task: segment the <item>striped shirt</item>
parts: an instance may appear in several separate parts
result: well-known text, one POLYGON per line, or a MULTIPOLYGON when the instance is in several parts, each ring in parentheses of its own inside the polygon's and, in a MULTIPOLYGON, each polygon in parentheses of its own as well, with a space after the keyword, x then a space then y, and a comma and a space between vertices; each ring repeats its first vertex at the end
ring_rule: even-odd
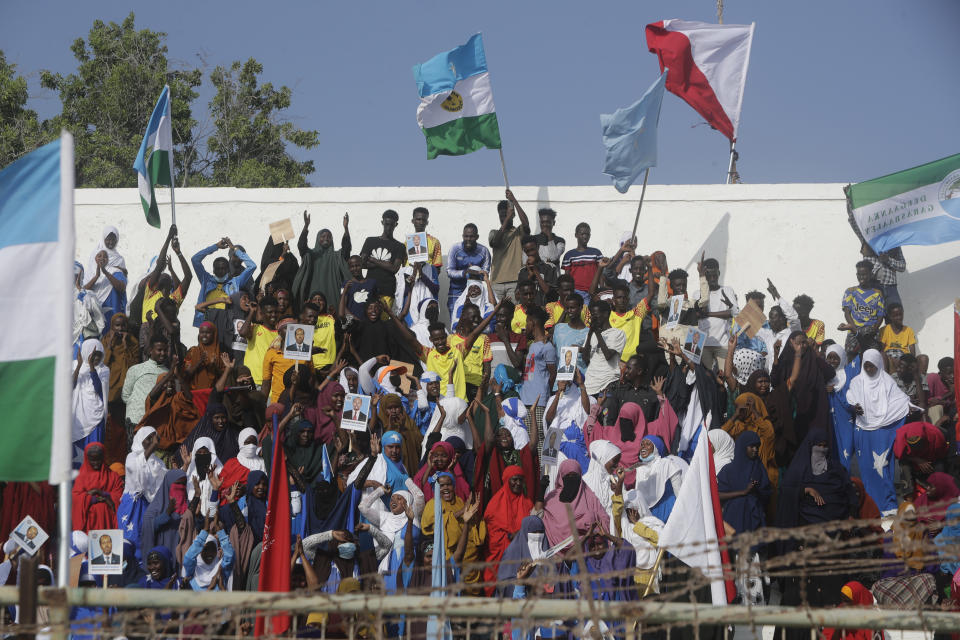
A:
POLYGON ((576 289, 583 291, 589 290, 603 254, 596 248, 588 247, 584 250, 573 249, 566 252, 563 258, 562 266, 566 273, 570 274, 574 279, 576 289))

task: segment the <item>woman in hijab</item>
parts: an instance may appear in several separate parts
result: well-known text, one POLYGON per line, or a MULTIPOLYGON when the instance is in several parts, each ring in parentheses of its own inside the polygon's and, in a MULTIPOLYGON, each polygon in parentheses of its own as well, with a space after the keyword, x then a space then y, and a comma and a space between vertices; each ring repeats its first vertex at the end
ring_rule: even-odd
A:
POLYGON ((632 402, 624 403, 614 425, 602 426, 593 421, 587 422, 584 427, 587 445, 599 439, 608 440, 622 451, 621 463, 628 470, 624 482, 629 486, 634 483, 635 473, 631 468, 640 461, 640 449, 643 438, 648 435, 658 437, 668 452, 667 442, 672 442, 678 423, 678 419, 671 405, 662 394, 662 382, 653 388, 657 393, 660 406, 658 416, 655 420, 648 422, 640 405, 632 402))
POLYGON ((147 589, 179 589, 179 582, 176 578, 176 565, 171 550, 165 545, 159 544, 150 548, 145 555, 145 563, 146 571, 136 584, 136 588, 147 589))
POLYGON ((425 502, 423 494, 409 478, 402 489, 396 489, 389 493, 390 497, 388 507, 384 508, 381 499, 385 494, 384 487, 378 487, 362 498, 358 506, 359 512, 385 536, 391 543, 380 561, 379 570, 383 574, 389 593, 396 593, 399 572, 404 556, 406 536, 409 528, 412 543, 417 544, 420 538, 420 520, 425 502))
POLYGON ((607 529, 610 533, 615 531, 615 526, 613 520, 614 506, 614 491, 611 485, 611 481, 617 481, 617 469, 621 461, 621 452, 617 446, 605 440, 596 440, 589 445, 590 461, 587 472, 583 476, 583 481, 593 492, 600 502, 606 512, 611 513, 611 519, 607 529))
POLYGON ((439 441, 432 446, 427 456, 426 464, 420 468, 414 477, 414 482, 422 491, 427 501, 433 498, 433 487, 431 482, 436 472, 449 472, 454 478, 455 484, 454 489, 457 496, 465 501, 470 497, 471 489, 457 461, 453 445, 445 441, 439 441))
POLYGON ((166 471, 161 488, 144 512, 141 531, 141 553, 145 553, 160 544, 169 550, 175 549, 179 543, 179 530, 181 515, 187 511, 188 503, 186 491, 186 474, 177 468, 166 471))
POLYGON ((750 430, 741 434, 736 441, 734 459, 717 474, 718 491, 723 508, 723 520, 738 533, 751 532, 766 526, 766 504, 772 494, 772 488, 767 471, 760 458, 761 441, 759 436, 750 430))
MULTIPOLYGON (((480 312, 480 320, 485 319, 493 313, 494 308, 494 304, 490 302, 489 295, 487 288, 479 281, 474 280, 469 282, 467 286, 454 303, 451 319, 451 325, 455 326, 459 321, 464 305, 468 302, 477 306, 480 312)), ((489 333, 493 331, 488 326, 485 332, 489 333)))
POLYGON ((948 506, 956 501, 960 495, 956 482, 952 476, 943 472, 934 472, 929 475, 925 482, 920 483, 920 489, 914 501, 921 522, 932 525, 943 521, 948 506))
POLYGON ((415 424, 405 410, 399 395, 393 394, 386 394, 381 400, 378 408, 377 417, 384 430, 393 431, 401 435, 401 460, 408 472, 418 468, 424 451, 424 440, 415 424))
POLYGON ((210 525, 210 530, 216 530, 216 535, 211 535, 208 530, 201 530, 192 543, 184 556, 183 573, 193 591, 214 590, 226 590, 230 588, 235 557, 235 553, 227 534, 215 518, 210 525))
POLYGON ((123 481, 113 472, 108 469, 104 462, 104 448, 100 442, 92 442, 84 449, 84 461, 73 483, 72 492, 72 526, 74 530, 87 531, 99 529, 115 529, 117 525, 116 511, 123 491, 123 481))
POLYGON ((315 403, 304 410, 304 418, 314 425, 314 439, 324 444, 332 444, 339 427, 346 392, 344 386, 337 382, 328 380, 317 394, 315 403))
POLYGON ((851 458, 854 451, 854 413, 846 399, 850 384, 856 374, 847 363, 847 356, 843 347, 837 344, 831 344, 826 351, 825 360, 834 370, 834 377, 827 382, 826 391, 830 407, 831 421, 839 459, 849 473, 851 458))
POLYGON ((292 290, 296 300, 301 302, 306 301, 312 292, 319 291, 329 300, 339 300, 342 287, 351 276, 347 264, 352 246, 347 226, 348 218, 344 216, 344 233, 339 251, 333 247, 333 233, 326 228, 320 230, 317 234, 313 250, 308 247, 307 238, 310 215, 304 214, 304 226, 298 241, 298 247, 302 262, 292 284, 292 290))
POLYGON ((329 456, 324 453, 324 444, 314 439, 314 426, 306 419, 294 420, 286 431, 284 442, 284 450, 287 456, 287 467, 298 471, 304 482, 310 484, 323 471, 325 457, 329 460, 329 456))
POLYGON ((543 520, 548 541, 550 546, 557 545, 572 535, 566 508, 568 504, 574 512, 574 520, 578 533, 582 536, 592 529, 595 523, 600 523, 600 526, 606 527, 610 516, 593 492, 583 481, 582 473, 578 463, 573 460, 567 460, 559 465, 558 476, 558 487, 546 495, 544 499, 545 506, 543 520))
POLYGON ((124 421, 126 408, 121 396, 127 370, 132 366, 140 363, 139 341, 129 330, 127 315, 118 312, 112 316, 108 330, 103 339, 105 350, 103 364, 110 370, 107 398, 108 408, 104 441, 108 463, 123 460, 127 450, 127 439, 124 421))
POLYGON ((123 540, 123 552, 122 573, 118 575, 111 575, 107 576, 108 586, 120 588, 135 587, 144 576, 145 572, 141 566, 140 557, 140 552, 135 543, 125 537, 123 540))
MULTIPOLYGON (((649 584, 659 551, 658 544, 660 534, 665 524, 658 518, 652 515, 647 506, 643 501, 638 491, 631 489, 624 494, 624 508, 618 523, 620 536, 633 546, 636 557, 636 566, 635 581, 637 585, 644 585, 649 584)), ((659 594, 659 586, 658 581, 654 580, 653 591, 659 594)))
POLYGON ((856 415, 856 428, 854 432, 854 443, 860 475, 869 494, 883 512, 896 508, 896 494, 894 486, 895 459, 893 446, 898 428, 902 426, 912 406, 908 397, 884 369, 882 355, 875 349, 868 349, 863 355, 862 371, 850 383, 846 398, 856 415))
POLYGON ((198 328, 198 344, 187 351, 184 363, 184 378, 189 384, 191 390, 212 388, 217 380, 223 372, 224 366, 220 356, 220 348, 217 328, 211 321, 203 321, 198 328))
POLYGON ((919 607, 928 603, 936 591, 936 580, 934 575, 938 569, 927 528, 918 519, 918 510, 912 502, 903 502, 899 506, 890 531, 883 538, 884 573, 881 579, 874 583, 872 590, 880 605, 895 605, 901 607, 919 607))
POLYGON ((419 343, 428 348, 432 348, 433 344, 430 340, 430 335, 429 326, 437 322, 439 318, 439 308, 437 300, 431 297, 424 297, 415 304, 411 306, 409 313, 410 320, 409 325, 410 328, 416 336, 419 343))
POLYGON ((639 455, 640 466, 636 470, 636 489, 641 499, 649 506, 651 513, 663 522, 667 521, 671 512, 688 466, 686 462, 676 456, 670 455, 662 439, 654 435, 648 435, 641 440, 639 455))
POLYGON ((246 486, 248 474, 252 471, 266 472, 266 467, 265 463, 258 453, 259 446, 257 431, 251 428, 246 428, 241 431, 238 437, 239 452, 236 457, 228 459, 225 463, 221 475, 222 484, 221 491, 221 501, 222 503, 228 490, 235 484, 246 486))
POLYGON ((167 460, 176 455, 177 447, 184 442, 191 433, 201 416, 193 402, 191 392, 185 386, 183 391, 177 391, 177 380, 174 372, 170 372, 163 381, 162 389, 147 396, 144 415, 139 424, 152 426, 157 429, 158 443, 158 452, 161 458, 167 460))
POLYGON ((866 492, 861 478, 851 477, 850 479, 853 485, 858 498, 857 519, 864 520, 876 520, 878 525, 882 515, 876 504, 866 492))
POLYGON ((719 475, 720 471, 731 462, 733 461, 735 454, 735 444, 733 439, 727 432, 722 429, 711 429, 708 433, 708 437, 713 449, 713 456, 715 469, 715 473, 719 475))
MULTIPOLYGON (((499 491, 502 485, 502 476, 505 469, 510 466, 520 466, 524 471, 526 489, 525 493, 535 499, 538 490, 539 476, 535 455, 529 446, 529 435, 522 418, 512 418, 506 413, 507 409, 515 408, 517 416, 526 416, 526 407, 516 398, 511 398, 496 406, 501 415, 499 427, 493 428, 484 428, 484 439, 477 451, 473 489, 483 498, 483 503, 499 491)), ((474 414, 468 412, 468 420, 474 434, 479 435, 474 414)), ((482 402, 479 406, 485 422, 489 424, 489 409, 482 402)))
MULTIPOLYGON (((861 583, 857 581, 850 581, 841 588, 842 606, 870 607, 874 605, 874 598, 872 593, 861 583)), ((870 629, 851 629, 827 627, 823 629, 823 640, 874 640, 874 631, 870 629)))
POLYGON ((942 592, 941 585, 945 586, 951 583, 955 574, 960 570, 960 503, 954 502, 949 505, 945 513, 945 521, 943 529, 935 536, 934 541, 937 547, 936 552, 940 560, 939 570, 935 576, 938 586, 938 591, 942 592))
MULTIPOLYGON (((517 572, 523 565, 543 559, 550 546, 547 539, 545 524, 541 518, 535 515, 529 515, 522 518, 519 529, 510 541, 503 553, 499 563, 496 575, 497 587, 503 597, 508 598, 512 597, 517 579, 517 572)), ((536 571, 543 571, 545 567, 539 566, 536 571)))
POLYGON ((474 446, 472 434, 466 420, 468 405, 463 399, 456 396, 444 396, 439 401, 426 433, 423 446, 425 454, 426 447, 431 438, 432 434, 439 432, 441 441, 452 436, 460 437, 469 448, 474 446))
MULTIPOLYGON (((462 562, 454 562, 461 568, 471 565, 476 566, 480 559, 480 553, 487 536, 486 524, 477 512, 477 522, 473 523, 462 513, 469 508, 478 511, 480 506, 473 502, 468 503, 457 496, 454 490, 454 478, 449 472, 439 472, 435 477, 434 498, 426 503, 421 521, 423 536, 433 537, 435 526, 443 526, 446 560, 459 560, 455 556, 461 537, 467 536, 463 550, 462 562), (434 508, 438 500, 440 509, 434 508), (438 514, 442 522, 436 522, 438 514)), ((462 580, 469 585, 477 583, 481 576, 481 571, 476 568, 468 572, 463 571, 462 580)))
POLYGON ((796 437, 793 425, 793 403, 789 389, 785 384, 773 389, 770 376, 766 371, 761 369, 753 373, 747 383, 745 391, 753 394, 762 400, 768 419, 773 428, 775 444, 775 459, 778 467, 787 467, 792 461, 794 454, 802 439, 796 437))
POLYGON ((115 250, 119 240, 119 232, 115 226, 105 226, 101 235, 101 239, 96 248, 91 254, 87 265, 86 272, 90 277, 84 288, 91 291, 97 299, 103 310, 105 320, 108 327, 112 315, 117 312, 123 312, 126 308, 126 293, 127 271, 124 258, 115 250))
POLYGON ((107 413, 107 400, 109 393, 110 370, 103 363, 104 348, 100 341, 92 338, 83 342, 74 373, 73 404, 73 419, 72 438, 75 450, 82 450, 91 442, 103 442, 107 413))
POLYGON ((810 347, 806 335, 801 331, 793 331, 771 371, 771 379, 774 387, 788 386, 794 402, 794 431, 797 438, 802 439, 811 426, 823 428, 830 424, 830 404, 827 397, 826 384, 835 377, 835 370, 817 353, 816 349, 810 347))
POLYGON ((533 501, 531 497, 524 495, 524 481, 523 468, 509 465, 504 471, 501 478, 502 482, 500 490, 493 496, 487 505, 484 516, 488 534, 486 564, 484 571, 484 582, 492 582, 496 580, 499 572, 499 564, 513 537, 521 528, 523 520, 530 514, 533 507, 533 501))
POLYGON ((213 444, 217 458, 222 461, 235 457, 239 452, 239 447, 237 436, 240 430, 229 421, 229 417, 226 407, 212 396, 207 404, 204 414, 182 444, 188 449, 192 449, 198 439, 209 439, 213 444))
POLYGON ((359 379, 359 375, 358 370, 354 367, 345 367, 341 370, 338 382, 342 388, 350 393, 358 393, 359 379))
MULTIPOLYGON (((212 517, 216 511, 219 500, 219 496, 210 479, 211 475, 218 477, 222 470, 222 464, 219 459, 213 441, 207 437, 199 437, 194 442, 190 454, 186 457, 187 497, 188 501, 192 501, 195 496, 200 498, 201 515, 212 517), (196 487, 198 483, 200 488, 200 495, 196 496, 196 487)), ((181 452, 185 454, 185 447, 181 447, 181 452)))
POLYGON ((779 484, 779 467, 776 460, 776 438, 773 427, 766 412, 766 408, 761 399, 753 393, 742 393, 735 402, 736 412, 722 428, 736 441, 746 432, 753 432, 760 438, 760 459, 767 471, 769 481, 775 491, 779 484))
MULTIPOLYGON (((137 536, 136 542, 140 542, 139 538, 142 534, 142 523, 144 513, 162 487, 167 469, 161 460, 154 454, 157 444, 156 431, 151 427, 141 427, 135 434, 131 450, 126 459, 124 479, 125 487, 118 507, 117 516, 120 523, 126 530, 128 535, 137 536)), ((135 547, 134 555, 138 563, 142 559, 141 549, 135 547)))

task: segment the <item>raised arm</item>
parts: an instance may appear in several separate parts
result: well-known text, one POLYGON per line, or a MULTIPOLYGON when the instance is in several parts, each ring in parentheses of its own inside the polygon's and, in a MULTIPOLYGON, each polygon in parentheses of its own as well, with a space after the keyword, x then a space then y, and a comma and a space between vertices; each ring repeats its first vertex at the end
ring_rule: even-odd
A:
POLYGON ((178 238, 174 237, 171 242, 171 246, 174 252, 177 256, 184 274, 180 287, 181 294, 185 297, 192 281, 193 275, 187 260, 181 252, 178 238))
POLYGON ((511 190, 507 189, 505 192, 506 199, 512 203, 519 217, 521 230, 523 234, 531 234, 531 229, 528 218, 519 202, 515 197, 511 190))
POLYGON ((297 247, 302 260, 309 251, 308 238, 308 233, 310 221, 310 216, 306 210, 303 211, 303 227, 298 240, 297 247))

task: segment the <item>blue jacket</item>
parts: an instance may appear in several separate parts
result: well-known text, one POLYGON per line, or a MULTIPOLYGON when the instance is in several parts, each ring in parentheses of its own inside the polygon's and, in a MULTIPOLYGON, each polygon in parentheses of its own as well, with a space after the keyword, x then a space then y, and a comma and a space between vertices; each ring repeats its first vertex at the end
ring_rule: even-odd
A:
MULTIPOLYGON (((183 562, 183 569, 185 577, 189 578, 191 586, 194 590, 204 590, 205 588, 198 585, 194 577, 197 564, 197 558, 207 541, 208 535, 207 530, 202 530, 197 536, 185 554, 183 562)), ((221 530, 216 534, 223 553, 220 564, 221 570, 221 576, 225 585, 232 572, 235 553, 225 531, 221 530)))
MULTIPOLYGON (((203 259, 220 248, 215 244, 197 252, 191 259, 194 271, 200 284, 200 292, 197 304, 204 302, 207 296, 218 284, 213 275, 207 272, 202 263, 203 259)), ((222 285, 226 295, 232 295, 249 284, 253 273, 256 268, 256 264, 242 249, 236 249, 235 254, 243 261, 244 269, 241 274, 229 279, 222 285)), ((203 311, 196 311, 193 324, 196 328, 205 320, 203 311)))

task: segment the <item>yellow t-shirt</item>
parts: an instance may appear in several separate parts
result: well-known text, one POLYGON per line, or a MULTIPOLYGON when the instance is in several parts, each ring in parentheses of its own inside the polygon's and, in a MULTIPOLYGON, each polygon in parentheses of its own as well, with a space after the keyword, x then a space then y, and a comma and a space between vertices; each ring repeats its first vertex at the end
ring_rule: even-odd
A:
MULTIPOLYGON (((146 323, 148 320, 148 312, 152 311, 156 313, 155 308, 156 304, 163 296, 162 292, 158 290, 153 290, 147 282, 145 285, 142 309, 142 315, 141 322, 146 323)), ((183 293, 179 285, 171 294, 170 297, 179 308, 183 301, 183 293)))
POLYGON ((512 332, 522 334, 525 332, 526 322, 526 316, 525 307, 521 304, 517 304, 511 321, 511 328, 512 332))
POLYGON ((271 404, 277 402, 285 387, 283 380, 285 373, 299 362, 301 366, 300 372, 305 372, 307 367, 313 368, 310 361, 299 361, 285 358, 280 350, 276 349, 268 349, 264 357, 262 371, 262 376, 264 380, 270 379, 271 383, 269 401, 271 404))
MULTIPOLYGON (((565 310, 563 305, 558 301, 547 303, 545 308, 548 315, 547 324, 546 322, 545 328, 551 328, 560 322, 565 310)), ((590 315, 587 306, 583 305, 581 312, 581 319, 585 324, 589 324, 590 315)))
MULTIPOLYGON (((205 302, 208 302, 212 300, 219 300, 223 298, 229 297, 225 292, 223 288, 223 284, 219 283, 205 296, 205 302)), ((225 303, 219 302, 208 307, 208 309, 225 309, 225 303)))
POLYGON ((263 325, 254 323, 253 328, 253 335, 248 341, 248 347, 244 359, 244 365, 250 369, 253 379, 256 385, 261 385, 263 381, 263 371, 264 359, 270 346, 278 335, 277 331, 269 329, 263 325))
POLYGON ((325 348, 326 352, 313 354, 312 359, 313 365, 315 369, 319 370, 335 362, 336 356, 335 321, 334 317, 330 315, 322 315, 317 318, 316 327, 313 336, 313 347, 325 348))
POLYGON ((886 325, 881 334, 880 339, 884 346, 884 350, 887 355, 891 357, 898 358, 905 354, 909 353, 911 345, 915 345, 917 341, 913 329, 905 325, 900 333, 896 333, 890 325, 886 325))
MULTIPOLYGON (((489 336, 481 334, 474 343, 469 352, 463 360, 465 372, 465 379, 466 383, 477 386, 481 384, 483 377, 483 364, 492 360, 489 336)), ((453 348, 459 349, 462 353, 464 351, 466 338, 455 333, 448 336, 448 344, 453 348)))
POLYGON ((631 356, 635 355, 639 340, 642 322, 648 311, 646 300, 643 300, 633 308, 622 314, 611 311, 609 318, 610 325, 614 328, 622 330, 626 335, 626 343, 621 355, 621 361, 626 362, 631 356))
POLYGON ((439 269, 442 267, 442 251, 440 243, 438 239, 427 233, 427 239, 428 257, 430 264, 439 269))
POLYGON ((419 356, 424 363, 427 370, 436 372, 441 378, 441 392, 445 394, 450 370, 456 362, 457 367, 453 377, 454 392, 457 397, 466 400, 466 382, 464 369, 463 355, 459 347, 451 347, 445 354, 440 354, 436 349, 426 347, 421 345, 419 356))

